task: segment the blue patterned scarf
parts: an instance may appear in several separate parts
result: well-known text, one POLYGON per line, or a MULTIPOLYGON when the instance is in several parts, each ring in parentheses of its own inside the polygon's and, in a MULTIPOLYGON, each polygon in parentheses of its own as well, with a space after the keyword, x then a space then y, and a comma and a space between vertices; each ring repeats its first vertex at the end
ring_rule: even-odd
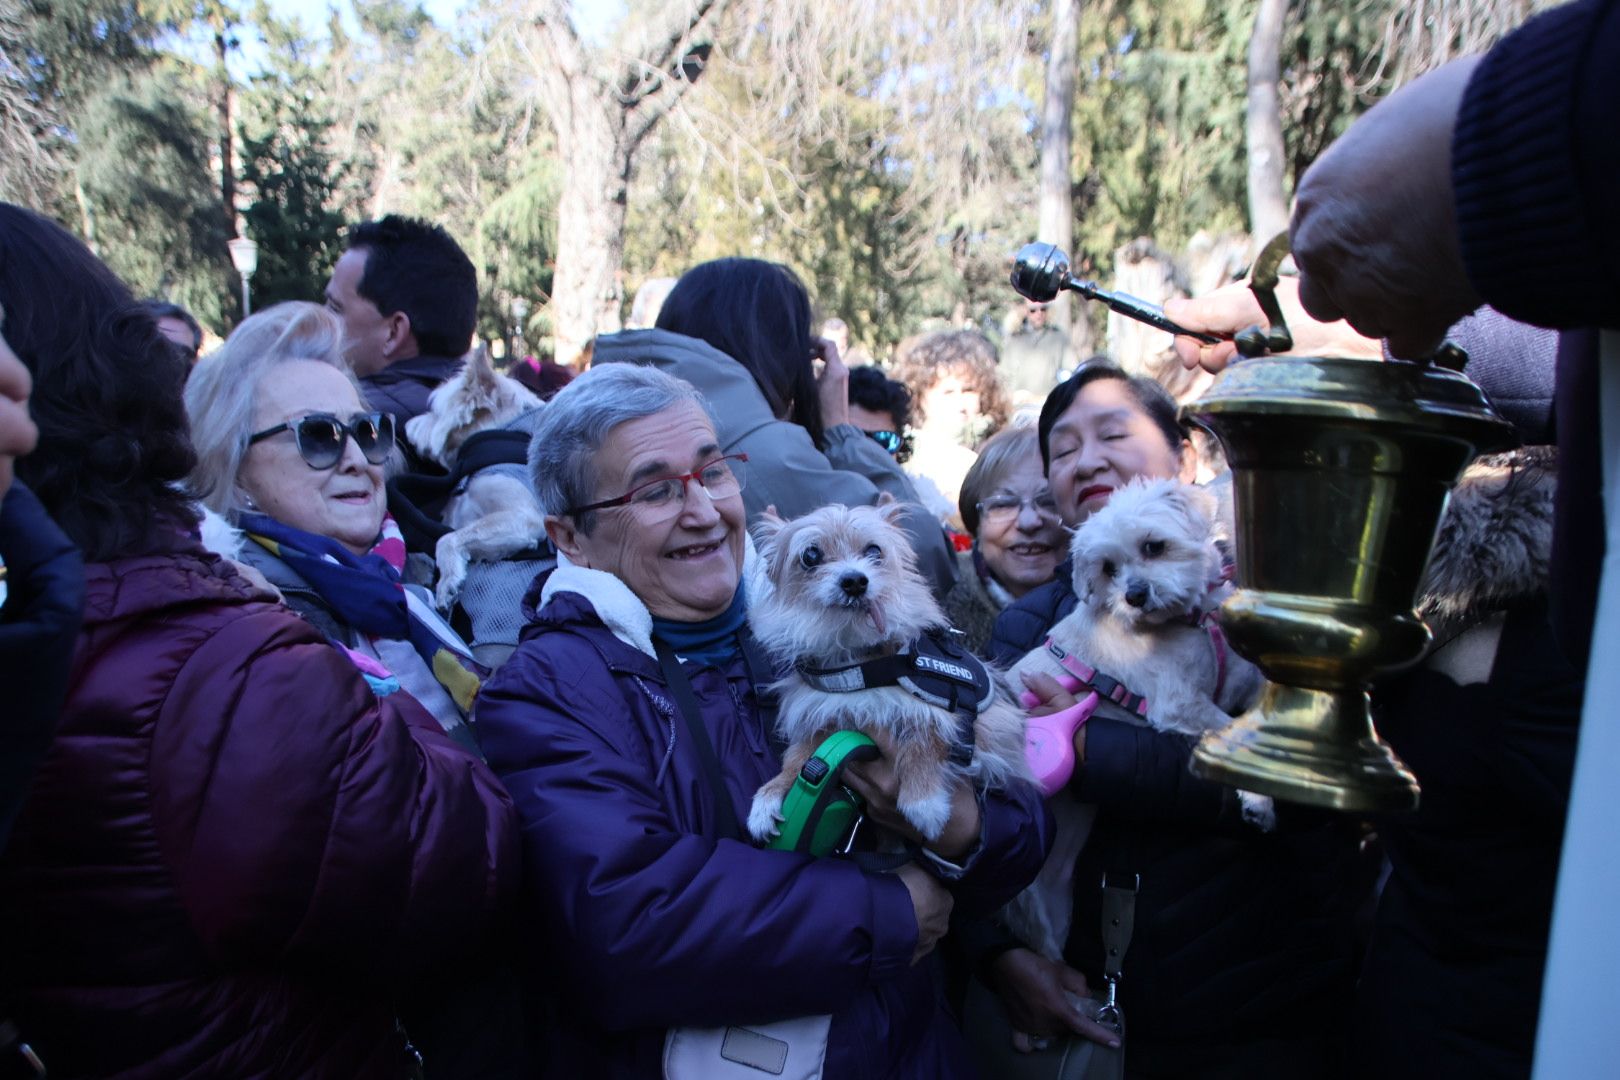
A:
MULTIPOLYGON (((488 670, 434 632, 434 628, 410 611, 401 577, 406 554, 404 542, 393 518, 386 515, 378 541, 366 555, 357 555, 333 539, 294 528, 260 513, 243 513, 239 525, 247 535, 299 574, 330 607, 341 621, 374 637, 408 641, 463 714, 468 713, 488 670)), ((384 689, 374 679, 373 688, 384 689)))

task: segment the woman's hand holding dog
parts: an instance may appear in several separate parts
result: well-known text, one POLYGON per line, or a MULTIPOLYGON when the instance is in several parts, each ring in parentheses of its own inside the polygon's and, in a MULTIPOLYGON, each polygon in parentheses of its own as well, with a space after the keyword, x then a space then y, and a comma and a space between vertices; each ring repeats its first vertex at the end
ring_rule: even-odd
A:
POLYGON ((950 815, 937 841, 930 843, 898 810, 899 780, 893 765, 892 749, 882 732, 868 732, 882 751, 882 756, 870 761, 847 763, 843 769, 846 785, 866 802, 865 815, 876 825, 930 850, 944 859, 959 863, 972 853, 979 840, 981 828, 981 814, 972 786, 967 780, 957 777, 950 793, 950 815))
POLYGON ((918 938, 912 961, 913 966, 927 956, 949 929, 950 914, 954 903, 953 897, 933 876, 913 863, 907 863, 894 873, 909 891, 918 928, 918 938))
POLYGON ((1120 1045, 1117 1033, 1091 1019, 1070 998, 1071 994, 1083 998, 1092 997, 1083 973, 1022 947, 1006 951, 996 959, 991 969, 992 979, 1012 1022, 1014 1049, 1024 1053, 1044 1048, 1047 1037, 1071 1033, 1113 1047, 1120 1045))
MULTIPOLYGON (((1042 672, 1025 672, 1020 675, 1026 689, 1040 699, 1041 703, 1028 709, 1028 716, 1050 715, 1074 707, 1078 702, 1077 698, 1059 684, 1055 678, 1042 672)), ((1086 726, 1081 724, 1074 737, 1076 772, 1085 760, 1086 726)))

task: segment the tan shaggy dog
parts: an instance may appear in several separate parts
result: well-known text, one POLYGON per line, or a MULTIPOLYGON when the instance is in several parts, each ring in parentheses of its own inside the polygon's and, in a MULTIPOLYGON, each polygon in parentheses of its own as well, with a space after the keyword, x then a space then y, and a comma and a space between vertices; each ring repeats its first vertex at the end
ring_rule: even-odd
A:
POLYGON ((938 839, 949 818, 953 774, 984 788, 1028 777, 1023 748, 1024 719, 999 676, 973 661, 964 648, 950 645, 920 665, 981 673, 984 690, 971 731, 972 758, 964 765, 951 760, 962 735, 958 714, 900 685, 872 685, 852 690, 828 690, 817 679, 876 659, 903 655, 929 633, 945 638, 948 624, 916 566, 914 550, 898 524, 902 506, 893 503, 880 507, 828 506, 789 522, 768 514, 755 530, 756 543, 765 563, 769 589, 750 606, 750 623, 757 640, 780 661, 793 662, 793 672, 780 683, 779 734, 789 744, 781 773, 756 793, 748 821, 749 833, 762 842, 776 833, 783 801, 803 765, 827 736, 840 729, 861 730, 891 748, 899 789, 897 809, 927 840, 938 839))

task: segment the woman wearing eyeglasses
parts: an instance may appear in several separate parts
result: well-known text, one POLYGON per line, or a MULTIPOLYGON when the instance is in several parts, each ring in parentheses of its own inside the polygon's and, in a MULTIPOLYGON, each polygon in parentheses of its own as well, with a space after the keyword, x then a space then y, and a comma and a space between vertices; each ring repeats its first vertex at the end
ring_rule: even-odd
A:
POLYGON ((194 371, 184 393, 199 459, 191 484, 205 505, 243 532, 238 546, 226 553, 261 572, 289 604, 342 649, 381 694, 404 690, 430 711, 449 735, 477 752, 465 719, 484 672, 457 634, 438 616, 425 589, 401 583, 406 546, 385 507, 384 468, 396 446, 393 416, 368 410, 341 352, 342 323, 319 305, 287 302, 250 317, 194 371))
POLYGON ((1000 432, 985 443, 961 486, 959 504, 962 520, 974 542, 971 549, 959 555, 956 586, 945 600, 944 611, 954 627, 965 634, 968 646, 977 654, 987 649, 996 618, 1003 609, 1036 587, 1050 582, 1067 552, 1067 539, 1051 489, 1046 481, 1035 428, 1026 426, 1000 432))
POLYGON ((659 311, 656 328, 597 337, 592 365, 616 362, 651 363, 698 388, 713 409, 726 452, 749 454, 754 477, 743 497, 751 523, 772 506, 783 518, 795 518, 827 504, 872 505, 885 493, 903 504, 901 524, 911 538, 919 568, 941 599, 953 583, 953 561, 946 538, 930 511, 918 504, 918 492, 892 455, 851 422, 847 369, 833 342, 813 336, 814 316, 810 294, 788 266, 750 258, 725 258, 701 264, 683 274, 659 311))
MULTIPOLYGON (((531 986, 551 1020, 537 1027, 547 1076, 639 1078, 728 1075, 719 1051, 684 1070, 666 1064, 666 1047, 690 1046, 691 1031, 820 1017, 786 1044, 825 1063, 825 1075, 952 1080, 972 1073, 925 959, 944 931, 951 906, 985 912, 1004 903, 1044 858, 1044 819, 1033 791, 991 792, 958 808, 934 851, 890 874, 866 872, 852 862, 756 848, 740 829, 755 791, 781 769, 764 688, 778 676, 746 635, 749 594, 767 586, 746 571, 745 496, 754 462, 726 452, 708 407, 694 387, 651 366, 616 363, 590 369, 543 409, 529 464, 560 565, 531 589, 522 644, 485 687, 477 707, 479 732, 490 761, 514 795, 524 835, 524 922, 532 929, 531 986)), ((781 1047, 775 1028, 735 1032, 733 1055, 781 1047)), ((782 1075, 781 1061, 756 1067, 782 1075)))
MULTIPOLYGON (((402 1078, 409 1075, 425 1030, 405 1010, 429 978, 435 1006, 443 997, 445 965, 477 952, 497 927, 516 885, 516 837, 510 800, 491 771, 404 693, 381 695, 325 636, 199 545, 193 502, 180 486, 197 463, 180 394, 187 367, 119 280, 74 237, 42 216, 0 202, 0 297, 6 336, 32 377, 39 447, 15 467, 85 557, 85 614, 58 723, 4 857, 6 1011, 56 1077, 402 1078)), ((337 412, 353 432, 358 401, 341 396, 347 380, 300 404, 280 397, 296 382, 291 364, 244 367, 226 455, 246 462, 260 505, 319 523, 359 547, 369 484, 352 464, 322 471, 299 458, 295 434, 276 434, 247 449, 250 435, 313 410, 337 412), (326 486, 273 485, 280 448, 307 474, 345 475, 326 486), (256 415, 267 398, 282 401, 281 416, 256 415)), ((430 1075, 483 1076, 425 1048, 430 1075)), ((238 333, 278 324, 288 313, 272 311, 238 333)))

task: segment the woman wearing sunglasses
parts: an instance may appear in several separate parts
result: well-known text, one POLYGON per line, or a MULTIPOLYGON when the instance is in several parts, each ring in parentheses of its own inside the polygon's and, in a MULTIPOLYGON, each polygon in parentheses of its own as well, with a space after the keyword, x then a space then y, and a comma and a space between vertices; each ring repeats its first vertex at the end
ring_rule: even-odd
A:
POLYGON ((287 302, 243 321, 223 347, 196 367, 184 394, 199 458, 192 485, 207 507, 243 531, 242 543, 229 555, 260 571, 291 606, 341 647, 381 694, 404 690, 429 710, 451 736, 476 751, 466 718, 483 672, 457 634, 438 616, 425 589, 401 583, 406 547, 386 508, 384 469, 396 444, 393 417, 368 410, 340 351, 340 322, 319 305, 287 302))
MULTIPOLYGON (((29 792, 3 863, 7 937, 3 957, 9 1016, 56 1076, 395 1078, 410 1075, 413 1039, 440 1075, 469 1076, 426 1047, 414 1005, 429 992, 443 1001, 446 964, 479 951, 517 883, 512 807, 494 774, 403 693, 381 696, 327 638, 199 546, 194 505, 180 486, 197 463, 180 394, 188 368, 114 275, 68 232, 41 216, 0 202, 0 296, 5 336, 32 377, 38 450, 16 462, 17 472, 85 557, 84 617, 54 738, 29 792)), ((292 382, 268 363, 240 388, 248 405, 229 451, 256 468, 287 434, 244 448, 249 435, 302 412, 324 410, 352 418, 359 401, 317 399, 253 428, 248 413, 292 382)), ((331 512, 347 537, 360 501, 352 471, 331 512)), ((3 687, 5 721, 30 685, 3 687)), ((274 311, 238 331, 249 334, 286 317, 274 311)))

